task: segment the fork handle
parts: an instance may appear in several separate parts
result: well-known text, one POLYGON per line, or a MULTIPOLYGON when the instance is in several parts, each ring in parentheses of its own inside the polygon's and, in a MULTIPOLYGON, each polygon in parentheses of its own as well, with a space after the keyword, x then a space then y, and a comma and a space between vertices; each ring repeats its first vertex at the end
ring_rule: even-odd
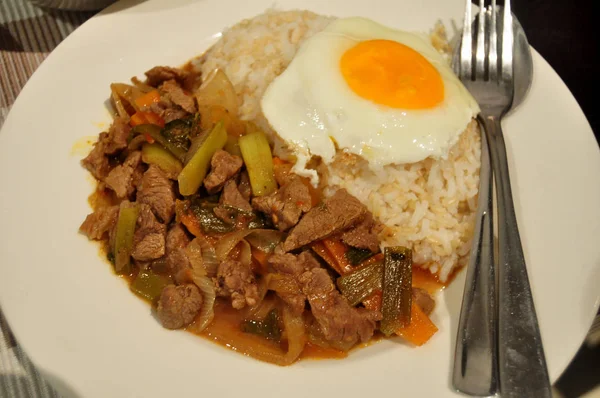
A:
POLYGON ((466 278, 457 335, 453 372, 453 385, 455 389, 465 394, 476 396, 490 396, 495 394, 498 388, 497 371, 497 318, 495 278, 493 212, 492 177, 489 149, 485 135, 482 128, 481 147, 481 159, 478 208, 470 258, 466 271, 466 278))
POLYGON ((537 318, 530 286, 514 208, 505 144, 499 117, 483 116, 483 121, 490 147, 490 152, 496 184, 498 217, 498 275, 498 345, 500 392, 502 397, 530 397, 551 398, 552 395, 537 318))

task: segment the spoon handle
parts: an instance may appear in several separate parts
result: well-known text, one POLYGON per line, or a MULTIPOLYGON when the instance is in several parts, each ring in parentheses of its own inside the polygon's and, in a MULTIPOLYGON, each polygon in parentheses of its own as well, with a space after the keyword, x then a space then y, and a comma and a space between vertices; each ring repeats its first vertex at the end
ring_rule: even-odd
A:
POLYGON ((494 249, 492 177, 489 152, 486 136, 482 128, 481 141, 481 159, 478 208, 470 258, 466 273, 466 278, 455 350, 453 373, 453 385, 455 389, 465 394, 477 396, 490 396, 495 394, 498 388, 497 371, 497 310, 496 305, 494 249))
POLYGON ((551 398, 552 394, 537 318, 530 286, 514 208, 504 139, 499 117, 487 116, 483 120, 490 147, 490 152, 496 184, 498 211, 498 241, 499 245, 498 256, 498 345, 500 392, 502 397, 522 397, 551 398))

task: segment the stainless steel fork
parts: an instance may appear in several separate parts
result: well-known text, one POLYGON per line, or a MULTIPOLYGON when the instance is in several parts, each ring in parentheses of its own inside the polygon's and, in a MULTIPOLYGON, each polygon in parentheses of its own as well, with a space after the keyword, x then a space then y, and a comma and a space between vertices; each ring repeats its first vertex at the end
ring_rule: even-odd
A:
MULTIPOLYGON (((492 395, 499 392, 502 397, 552 397, 545 359, 514 208, 504 139, 500 120, 510 108, 514 96, 513 61, 513 27, 510 0, 505 1, 502 18, 497 18, 498 8, 494 0, 486 11, 484 0, 479 1, 478 27, 473 44, 471 24, 471 0, 466 0, 465 20, 459 58, 458 73, 461 80, 480 105, 481 112, 478 118, 485 131, 493 170, 495 176, 498 222, 498 257, 497 344, 494 348, 496 323, 493 317, 494 296, 484 291, 475 294, 466 289, 458 334, 453 383, 458 390, 472 395, 492 395), (467 377, 465 371, 471 359, 471 366, 484 365, 478 369, 484 380, 478 378, 476 370, 467 377), (490 344, 487 358, 484 349, 486 344, 490 344), (469 308, 481 311, 477 314, 471 314, 469 308), (480 310, 487 305, 488 311, 480 310), (478 323, 477 315, 482 316, 478 323)), ((479 283, 471 287, 475 289, 488 281, 493 291, 493 255, 488 253, 492 259, 491 270, 480 266, 479 283)), ((482 146, 482 161, 485 160, 483 152, 487 149, 482 146)), ((481 225, 486 226, 484 218, 481 225)))

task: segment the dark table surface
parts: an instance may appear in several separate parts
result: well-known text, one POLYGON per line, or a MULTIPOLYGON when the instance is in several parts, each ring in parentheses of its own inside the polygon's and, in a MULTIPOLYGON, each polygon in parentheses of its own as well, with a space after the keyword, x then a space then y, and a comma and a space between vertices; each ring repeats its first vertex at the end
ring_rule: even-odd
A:
POLYGON ((522 0, 513 2, 513 11, 517 16, 524 28, 530 43, 549 63, 565 82, 579 103, 590 123, 598 140, 599 128, 599 113, 595 107, 595 101, 592 95, 592 86, 596 79, 594 75, 598 70, 598 32, 594 24, 593 16, 598 3, 591 0, 572 1, 566 0, 522 0))

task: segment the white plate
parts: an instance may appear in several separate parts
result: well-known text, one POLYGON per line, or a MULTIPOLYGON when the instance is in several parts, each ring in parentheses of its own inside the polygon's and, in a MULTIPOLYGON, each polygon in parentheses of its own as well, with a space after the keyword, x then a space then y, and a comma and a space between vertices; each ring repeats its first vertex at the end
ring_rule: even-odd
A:
MULTIPOLYGON (((86 200, 93 188, 89 175, 79 164, 81 156, 70 153, 73 146, 81 137, 98 135, 100 122, 110 122, 103 104, 108 98, 110 82, 125 81, 157 64, 178 65, 208 48, 222 28, 273 6, 273 0, 232 1, 226 0, 194 2, 166 0, 119 3, 87 22, 56 49, 33 76, 17 100, 0 134, 1 227, 0 234, 0 303, 17 338, 34 361, 64 393, 89 397, 222 396, 249 396, 322 397, 328 396, 364 397, 379 391, 396 395, 440 397, 450 395, 450 367, 463 282, 461 278, 441 295, 434 317, 440 330, 426 346, 416 349, 391 340, 355 352, 346 360, 304 361, 287 368, 265 364, 230 351, 187 333, 166 331, 154 320, 147 305, 137 298, 110 272, 109 265, 98 256, 98 248, 76 231, 90 209, 86 200)), ((527 101, 505 123, 515 201, 551 377, 554 381, 568 364, 586 334, 599 303, 600 253, 598 242, 600 235, 600 155, 589 125, 573 97, 550 66, 536 53, 534 57, 535 79, 527 101)), ((428 31, 437 19, 460 22, 463 0, 367 0, 281 0, 276 4, 283 8, 303 8, 339 16, 362 15, 402 29, 428 31)))

